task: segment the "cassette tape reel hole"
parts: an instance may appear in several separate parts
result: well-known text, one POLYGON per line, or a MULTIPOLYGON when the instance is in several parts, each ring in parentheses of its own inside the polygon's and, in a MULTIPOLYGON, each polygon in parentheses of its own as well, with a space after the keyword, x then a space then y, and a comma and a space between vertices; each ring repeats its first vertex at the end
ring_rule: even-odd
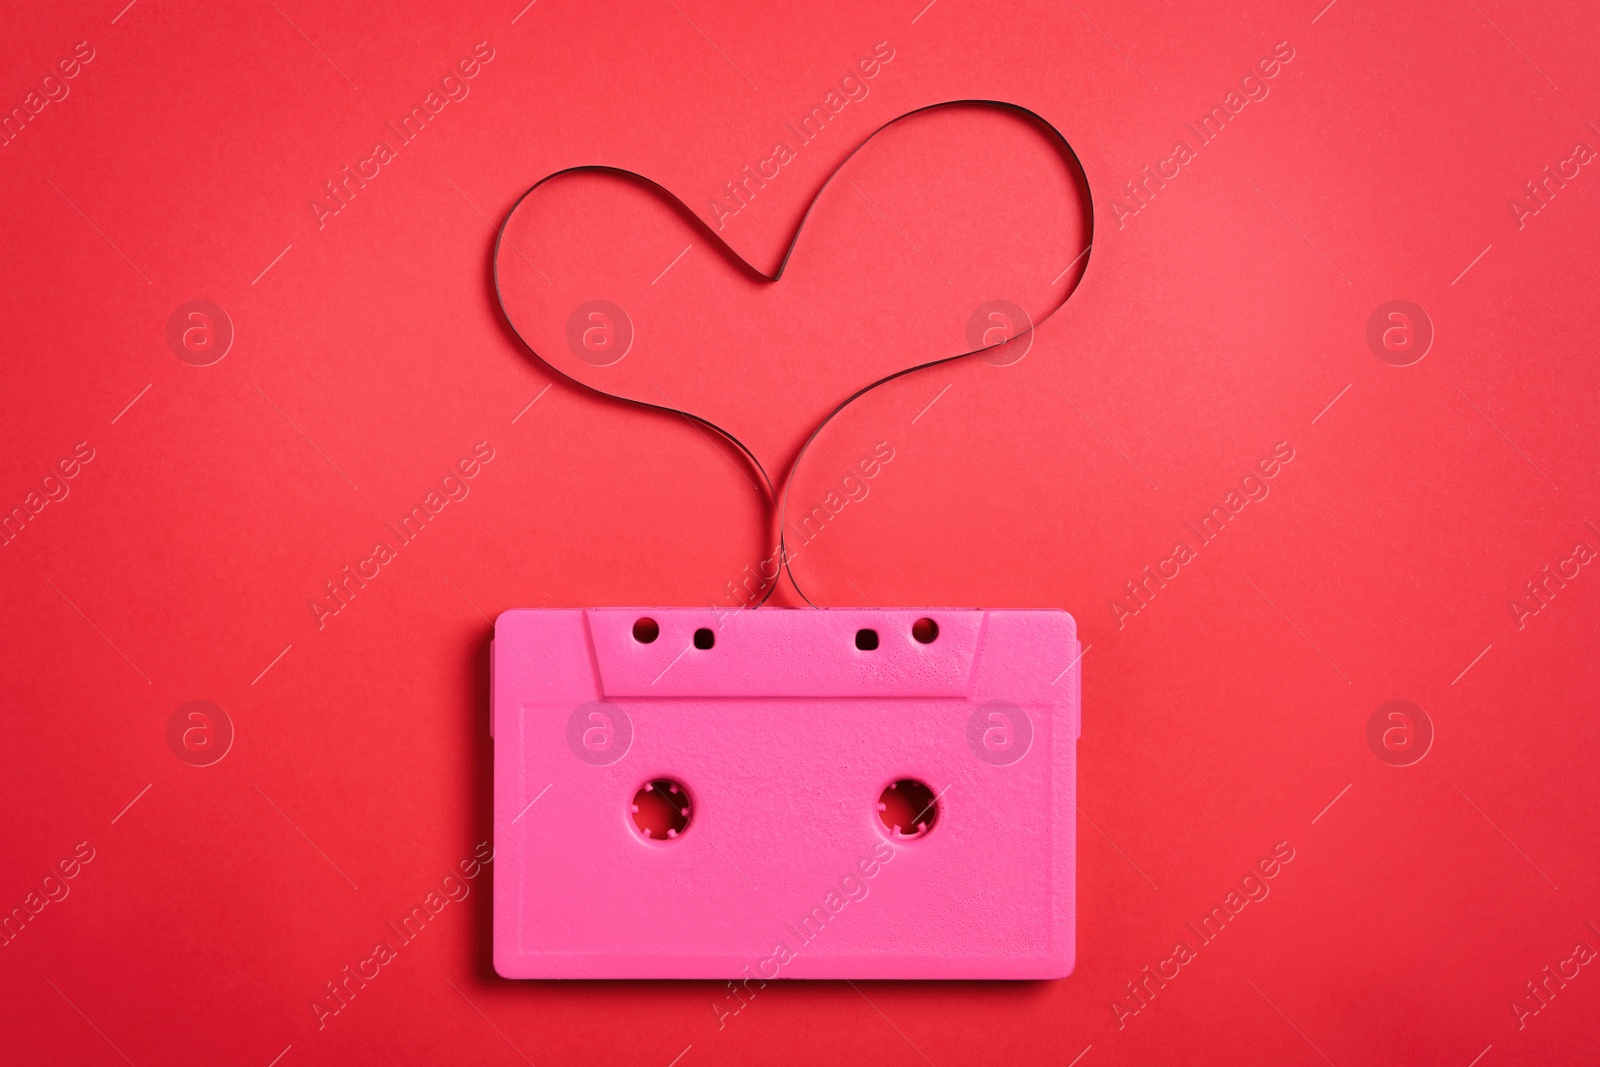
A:
POLYGON ((632 822, 637 832, 646 840, 663 843, 675 840, 685 832, 692 820, 692 805, 688 791, 682 783, 670 778, 655 778, 639 787, 630 805, 632 822))
POLYGON ((937 824, 940 813, 939 797, 930 786, 918 779, 899 779, 886 786, 880 795, 877 805, 878 814, 884 830, 892 840, 907 841, 926 837, 937 824))

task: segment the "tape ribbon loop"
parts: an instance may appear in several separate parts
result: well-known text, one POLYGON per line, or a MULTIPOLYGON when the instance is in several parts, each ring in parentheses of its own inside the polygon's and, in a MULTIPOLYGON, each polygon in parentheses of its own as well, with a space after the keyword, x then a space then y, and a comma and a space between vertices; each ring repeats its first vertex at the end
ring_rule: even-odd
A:
MULTIPOLYGON (((497 233, 493 256, 495 295, 506 321, 532 355, 554 375, 590 392, 651 410, 677 415, 718 435, 736 448, 759 474, 765 486, 765 502, 777 527, 777 554, 780 570, 769 579, 762 572, 757 575, 767 587, 756 607, 765 605, 779 585, 778 575, 786 575, 795 593, 811 607, 818 607, 803 590, 793 570, 784 527, 789 488, 810 446, 843 410, 869 392, 899 378, 940 365, 967 358, 987 350, 981 348, 912 365, 874 380, 844 398, 810 431, 782 480, 776 484, 754 452, 731 432, 690 411, 610 393, 572 377, 547 360, 521 335, 507 310, 499 276, 499 252, 511 218, 526 199, 551 180, 578 173, 596 173, 618 175, 646 185, 683 209, 710 240, 715 241, 742 260, 696 215, 671 192, 645 176, 616 167, 587 165, 563 169, 544 177, 515 201, 497 233)), ((1019 114, 1040 125, 1083 173, 1080 162, 1061 132, 1035 112, 1019 105, 995 100, 963 99, 928 105, 897 117, 877 128, 850 152, 823 184, 807 208, 775 272, 769 276, 757 271, 768 283, 778 284, 798 241, 798 237, 823 194, 842 171, 845 165, 881 132, 915 116, 940 109, 964 106, 986 106, 1019 114)), ((1072 292, 1069 288, 1060 301, 1005 344, 1030 333, 1062 307, 1072 292)), ((1086 246, 1092 247, 1092 231, 1086 246)))

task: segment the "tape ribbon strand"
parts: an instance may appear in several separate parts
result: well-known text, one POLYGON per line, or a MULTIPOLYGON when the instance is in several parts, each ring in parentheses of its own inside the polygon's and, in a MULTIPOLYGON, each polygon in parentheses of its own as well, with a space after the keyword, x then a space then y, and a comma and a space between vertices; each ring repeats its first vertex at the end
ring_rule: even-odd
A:
MULTIPOLYGON (((757 573, 767 587, 756 607, 764 606, 778 587, 780 575, 786 575, 794 591, 812 608, 820 607, 805 594, 791 566, 785 522, 789 488, 808 450, 827 426, 849 406, 865 394, 899 378, 987 351, 985 347, 908 366, 869 383, 844 398, 810 431, 781 482, 776 484, 754 452, 731 432, 690 411, 610 393, 570 376, 539 354, 517 329, 506 309, 499 276, 499 251, 511 218, 524 201, 548 181, 576 173, 616 174, 644 184, 677 205, 711 241, 718 243, 738 261, 769 283, 779 282, 807 221, 823 194, 843 170, 844 166, 879 134, 898 123, 927 112, 960 106, 987 106, 1023 115, 1044 128, 1083 174, 1080 160, 1057 128, 1027 107, 1002 101, 978 99, 961 99, 928 105, 903 114, 878 127, 847 155, 822 185, 804 213, 775 272, 769 276, 754 269, 672 193, 646 176, 620 168, 600 165, 581 165, 552 173, 533 185, 515 201, 497 232, 492 256, 496 297, 505 320, 530 353, 554 375, 589 392, 647 409, 677 415, 720 436, 736 448, 759 474, 766 488, 765 502, 777 524, 779 569, 770 580, 757 573)), ((1071 295, 1070 289, 1057 304, 1004 344, 1027 335, 1056 313, 1071 295)), ((1092 247, 1092 210, 1086 247, 1092 247)))

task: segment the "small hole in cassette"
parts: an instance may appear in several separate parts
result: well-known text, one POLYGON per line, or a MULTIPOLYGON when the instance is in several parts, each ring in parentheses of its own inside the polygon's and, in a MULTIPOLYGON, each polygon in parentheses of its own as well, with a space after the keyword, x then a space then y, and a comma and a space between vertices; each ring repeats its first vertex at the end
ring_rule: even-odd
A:
POLYGON ((882 792, 877 806, 880 820, 892 839, 911 840, 924 837, 932 831, 939 818, 939 799, 929 785, 917 779, 899 779, 889 784, 882 792))
POLYGON ((701 650, 708 650, 714 647, 715 641, 715 634, 710 628, 700 628, 695 631, 693 638, 694 647, 701 650))
POLYGON ((866 651, 876 650, 879 646, 879 636, 876 630, 869 628, 862 628, 857 631, 855 637, 855 648, 866 651))
POLYGON ((912 627, 912 634, 916 641, 923 644, 929 644, 937 639, 939 632, 938 624, 932 619, 926 617, 916 620, 912 627))
POLYGON ((645 644, 653 643, 659 635, 660 631, 658 623, 653 619, 646 617, 641 617, 633 624, 632 633, 635 640, 640 643, 645 644))
POLYGON ((688 828, 692 817, 692 808, 688 792, 682 784, 670 778, 659 778, 649 781, 638 789, 631 804, 632 820, 639 833, 648 840, 665 842, 676 839, 688 828))

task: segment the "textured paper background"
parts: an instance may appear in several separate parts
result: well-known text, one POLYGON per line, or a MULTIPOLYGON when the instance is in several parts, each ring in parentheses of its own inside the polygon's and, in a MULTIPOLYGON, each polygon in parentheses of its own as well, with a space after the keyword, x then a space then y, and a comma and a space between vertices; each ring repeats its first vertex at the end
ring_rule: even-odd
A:
MULTIPOLYGON (((0 952, 0 1046, 7 1061, 87 1063, 585 1062, 702 1063, 1574 1063, 1600 1029, 1596 841, 1595 757, 1597 484, 1594 259, 1600 110, 1594 18, 1580 5, 1486 3, 1186 5, 835 4, 754 12, 706 3, 319 7, 286 0, 205 11, 138 3, 11 5, 0 50, 3 387, 0 507, 24 509, 0 553, 6 742, 0 908, 27 913, 0 952), (882 41, 895 57, 721 234, 758 269, 771 270, 824 177, 876 126, 920 106, 957 97, 1011 100, 1048 118, 1081 158, 1094 202, 1095 240, 1082 285, 1010 368, 973 361, 905 378, 850 409, 795 492, 818 492, 839 463, 886 439, 897 456, 801 562, 821 602, 1065 607, 1085 640, 1077 973, 1048 985, 795 984, 769 988, 740 1010, 713 984, 516 984, 494 978, 488 952, 490 743, 486 731, 488 619, 507 607, 714 602, 760 552, 760 502, 736 467, 689 425, 551 383, 502 322, 488 273, 494 229, 527 186, 562 167, 600 162, 649 174, 715 226, 711 201, 882 41), (346 606, 321 621, 309 605, 483 441, 494 458, 346 606), (334 1015, 312 1006, 430 893, 448 904, 334 1015), (168 342, 169 319, 196 299, 222 309, 235 336, 220 362, 168 342), (1420 307, 1433 338, 1420 363, 1368 342, 1369 320, 1394 299, 1420 307), (1404 767, 1368 722, 1391 699, 1420 706, 1434 737, 1424 759, 1404 767), (1208 544, 1188 531, 1282 443, 1294 454, 1208 544), (1294 858, 1204 946, 1190 930, 1276 849, 1294 858), (409 143, 389 130, 463 61, 477 70, 409 143), (233 738, 219 762, 182 738, 191 700, 220 707, 233 738), (333 214, 326 190, 384 139, 393 156, 333 214), (1125 586, 1169 564, 1181 539, 1195 556, 1137 602, 1125 586), (1281 44, 1294 56, 1247 102, 1240 82, 1281 44), (1163 988, 1143 976, 1167 968, 1180 938, 1196 949, 1163 988), (1189 128, 1220 106, 1227 125, 1206 143, 1189 128)), ((686 257, 656 287, 694 278, 686 257)))

